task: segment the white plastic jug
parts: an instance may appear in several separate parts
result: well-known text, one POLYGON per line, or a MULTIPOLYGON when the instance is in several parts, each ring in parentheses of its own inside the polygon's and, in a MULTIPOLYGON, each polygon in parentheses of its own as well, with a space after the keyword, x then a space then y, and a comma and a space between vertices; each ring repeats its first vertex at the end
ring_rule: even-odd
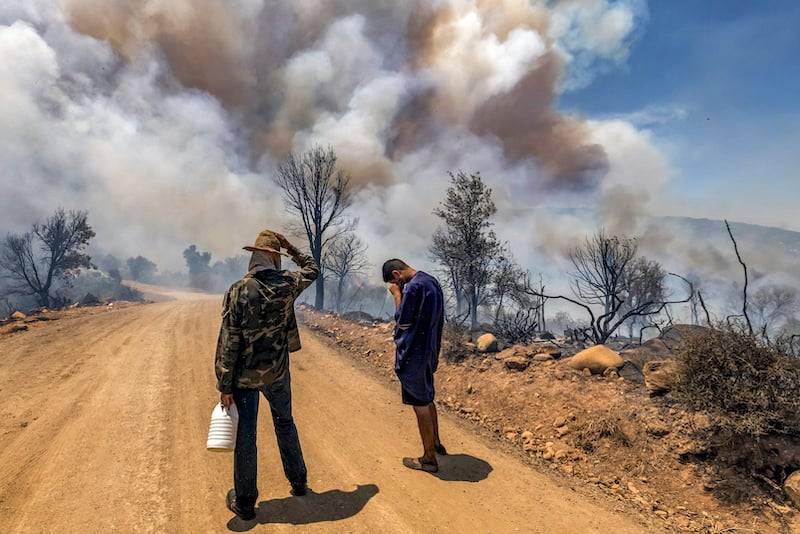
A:
POLYGON ((219 402, 212 412, 210 425, 207 442, 207 449, 211 451, 222 452, 234 451, 235 447, 239 415, 235 404, 231 404, 230 408, 226 410, 219 402))

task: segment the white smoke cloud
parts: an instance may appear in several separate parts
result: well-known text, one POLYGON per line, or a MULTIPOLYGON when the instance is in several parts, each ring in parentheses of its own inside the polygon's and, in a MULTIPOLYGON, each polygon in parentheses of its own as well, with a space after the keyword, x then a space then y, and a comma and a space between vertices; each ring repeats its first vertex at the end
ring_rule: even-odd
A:
POLYGON ((96 40, 90 56, 98 59, 100 69, 119 68, 116 85, 110 88, 84 74, 83 79, 61 83, 66 74, 59 67, 58 52, 29 24, 18 21, 0 28, 0 54, 9 60, 0 64, 0 140, 0 158, 4 163, 0 209, 3 229, 19 231, 57 206, 88 209, 100 243, 108 250, 122 255, 145 251, 173 267, 180 266, 180 245, 194 239, 221 254, 232 254, 264 225, 281 223, 281 203, 267 180, 251 171, 236 150, 237 140, 235 125, 216 99, 197 91, 164 92, 162 81, 169 76, 155 51, 126 66, 115 65, 109 48, 96 40))
POLYGON ((648 13, 645 0, 562 0, 553 7, 550 31, 550 35, 558 44, 559 49, 570 64, 563 87, 566 91, 588 86, 596 75, 615 65, 622 63, 627 59, 637 30, 646 21, 648 13))
POLYGON ((585 121, 559 113, 553 106, 563 80, 587 80, 602 64, 623 62, 646 8, 636 1, 578 0, 555 3, 506 1, 495 4, 458 0, 410 3, 346 1, 327 3, 308 1, 265 3, 261 0, 106 2, 94 0, 6 0, 0 7, 0 104, 0 230, 17 232, 61 206, 88 210, 101 248, 121 256, 145 254, 171 270, 182 266, 181 252, 190 242, 221 257, 236 254, 262 227, 284 227, 286 220, 280 195, 268 177, 288 150, 301 150, 315 143, 332 144, 360 189, 353 210, 375 265, 391 255, 426 264, 430 236, 437 223, 431 212, 448 185, 447 170, 480 171, 494 189, 499 209, 497 233, 512 243, 523 263, 562 248, 584 229, 575 215, 541 217, 541 210, 572 195, 601 205, 621 190, 644 211, 648 193, 668 180, 669 168, 648 134, 621 120, 585 121))

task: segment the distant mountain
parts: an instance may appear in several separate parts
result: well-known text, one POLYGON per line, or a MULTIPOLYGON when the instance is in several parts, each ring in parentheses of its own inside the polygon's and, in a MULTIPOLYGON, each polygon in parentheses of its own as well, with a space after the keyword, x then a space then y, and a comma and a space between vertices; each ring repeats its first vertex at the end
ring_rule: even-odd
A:
MULTIPOLYGON (((760 254, 769 253, 770 251, 779 252, 791 258, 795 258, 800 261, 800 232, 771 227, 735 222, 730 222, 731 228, 745 255, 748 249, 757 250, 760 254)), ((664 217, 653 217, 655 221, 661 222, 679 232, 688 234, 698 239, 702 239, 714 243, 720 243, 729 240, 723 221, 703 218, 696 218, 668 216, 664 217)), ((796 272, 800 275, 800 264, 798 263, 796 272)))

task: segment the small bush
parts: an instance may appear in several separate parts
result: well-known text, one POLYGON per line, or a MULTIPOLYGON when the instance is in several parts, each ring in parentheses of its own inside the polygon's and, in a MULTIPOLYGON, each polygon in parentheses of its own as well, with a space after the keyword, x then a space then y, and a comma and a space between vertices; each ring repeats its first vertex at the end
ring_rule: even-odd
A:
POLYGON ((470 339, 469 328, 454 321, 446 321, 442 335, 442 354, 448 361, 455 362, 461 361, 471 354, 471 351, 466 344, 470 339))
POLYGON ((780 347, 766 342, 757 337, 733 328, 722 327, 714 329, 706 329, 687 338, 677 350, 679 368, 675 396, 692 408, 708 412, 718 420, 719 429, 732 435, 756 437, 774 434, 800 437, 800 361, 785 354, 780 347))
POLYGON ((626 447, 631 447, 631 440, 624 429, 621 421, 618 417, 610 416, 590 420, 579 429, 576 434, 576 445, 580 448, 587 452, 591 452, 595 450, 597 443, 604 438, 608 438, 616 444, 626 447))
POLYGON ((498 317, 492 329, 497 337, 510 344, 525 344, 531 342, 537 335, 539 331, 539 325, 536 317, 535 310, 520 310, 513 314, 505 313, 498 317))

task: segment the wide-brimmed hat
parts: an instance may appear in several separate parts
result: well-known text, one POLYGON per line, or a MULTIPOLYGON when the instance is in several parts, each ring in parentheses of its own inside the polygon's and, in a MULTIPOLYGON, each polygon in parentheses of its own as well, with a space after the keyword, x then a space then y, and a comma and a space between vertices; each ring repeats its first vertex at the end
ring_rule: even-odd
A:
POLYGON ((281 244, 275 233, 269 230, 263 230, 256 238, 254 245, 248 245, 243 247, 243 249, 252 252, 260 251, 278 254, 289 257, 288 254, 281 252, 281 244))

